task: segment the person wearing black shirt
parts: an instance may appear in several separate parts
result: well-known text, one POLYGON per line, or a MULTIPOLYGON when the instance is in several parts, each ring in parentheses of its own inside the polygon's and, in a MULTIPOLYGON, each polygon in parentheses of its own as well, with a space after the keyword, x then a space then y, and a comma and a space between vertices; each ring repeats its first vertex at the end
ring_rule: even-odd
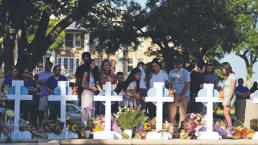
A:
POLYGON ((76 79, 76 84, 78 87, 77 91, 78 97, 78 104, 80 107, 81 94, 83 90, 82 85, 81 87, 83 75, 84 73, 87 69, 86 62, 90 60, 91 58, 91 54, 88 52, 83 52, 81 56, 84 63, 78 67, 77 67, 75 75, 76 79))
POLYGON ((195 63, 195 67, 193 71, 191 72, 190 77, 191 81, 190 82, 190 94, 189 111, 187 112, 194 113, 200 113, 202 111, 203 105, 202 103, 198 102, 195 101, 195 97, 196 98, 198 93, 202 86, 202 85, 204 82, 203 74, 202 74, 204 71, 205 70, 204 63, 201 62, 196 65, 195 63))

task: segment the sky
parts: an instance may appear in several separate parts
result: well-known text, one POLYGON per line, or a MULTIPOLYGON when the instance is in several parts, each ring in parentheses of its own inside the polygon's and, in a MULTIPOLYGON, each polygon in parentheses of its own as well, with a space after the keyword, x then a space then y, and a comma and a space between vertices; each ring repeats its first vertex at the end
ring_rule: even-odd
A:
MULTIPOLYGON (((242 59, 238 56, 237 56, 233 53, 232 53, 225 55, 220 61, 221 63, 226 61, 230 63, 232 67, 233 71, 234 71, 238 78, 243 78, 245 81, 246 77, 246 73, 247 75, 245 63, 243 59, 242 59)), ((253 76, 253 81, 258 81, 258 63, 256 63, 253 68, 254 73, 253 76)), ((145 7, 146 1, 147 0, 134 0, 134 1, 139 3, 143 7, 145 7)))

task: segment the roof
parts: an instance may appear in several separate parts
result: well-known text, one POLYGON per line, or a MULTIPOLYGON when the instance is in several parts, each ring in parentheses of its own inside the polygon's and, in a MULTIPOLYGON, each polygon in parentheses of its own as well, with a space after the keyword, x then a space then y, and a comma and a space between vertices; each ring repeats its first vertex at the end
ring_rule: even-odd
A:
POLYGON ((66 30, 86 30, 86 29, 82 27, 78 24, 77 25, 75 21, 74 23, 73 23, 66 28, 66 30))

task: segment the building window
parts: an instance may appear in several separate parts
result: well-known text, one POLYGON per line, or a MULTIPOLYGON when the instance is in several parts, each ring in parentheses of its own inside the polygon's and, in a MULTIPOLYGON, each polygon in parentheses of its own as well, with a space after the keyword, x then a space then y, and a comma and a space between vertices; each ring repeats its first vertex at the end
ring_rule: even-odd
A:
POLYGON ((100 66, 101 65, 100 62, 100 58, 96 58, 94 59, 96 66, 100 66))
POLYGON ((128 72, 129 72, 133 70, 133 58, 128 58, 128 72))
POLYGON ((58 63, 57 64, 61 66, 62 65, 61 62, 61 58, 58 58, 58 63))
POLYGON ((64 58, 64 68, 67 69, 68 69, 68 63, 67 58, 64 58))
POLYGON ((138 63, 141 62, 143 62, 143 58, 138 58, 138 63))
POLYGON ((76 69, 79 65, 79 63, 80 59, 76 59, 76 69))
POLYGON ((72 48, 73 46, 73 34, 68 34, 70 33, 67 34, 66 32, 65 37, 65 46, 68 47, 72 48))
POLYGON ((76 34, 75 37, 75 47, 80 48, 81 48, 81 35, 80 34, 76 34))
POLYGON ((73 70, 74 65, 73 61, 74 63, 73 58, 70 58, 70 63, 69 61, 70 65, 70 70, 73 70))

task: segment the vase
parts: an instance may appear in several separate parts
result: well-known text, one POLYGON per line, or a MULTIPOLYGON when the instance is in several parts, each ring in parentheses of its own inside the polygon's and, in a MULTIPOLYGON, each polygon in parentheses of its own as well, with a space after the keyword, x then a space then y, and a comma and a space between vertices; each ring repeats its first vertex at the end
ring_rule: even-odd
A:
POLYGON ((132 137, 133 130, 131 129, 126 129, 122 132, 127 135, 128 135, 128 138, 131 139, 132 137))

